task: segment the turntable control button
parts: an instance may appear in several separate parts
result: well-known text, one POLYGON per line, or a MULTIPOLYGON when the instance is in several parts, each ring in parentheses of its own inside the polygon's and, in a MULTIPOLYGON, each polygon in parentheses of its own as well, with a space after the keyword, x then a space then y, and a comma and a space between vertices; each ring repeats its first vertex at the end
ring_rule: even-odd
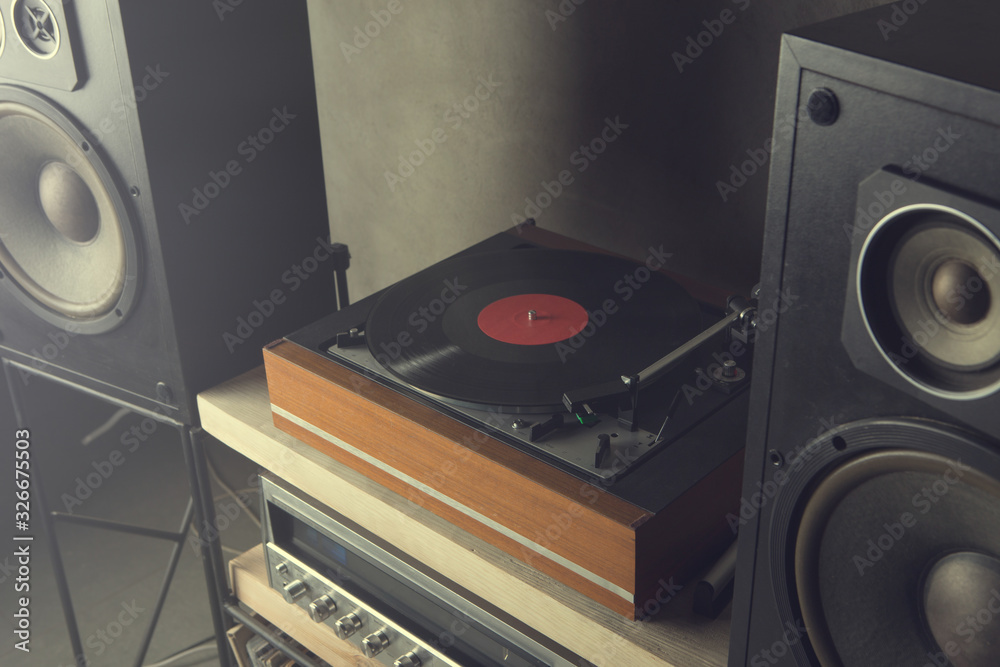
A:
POLYGON ((362 627, 362 622, 356 613, 349 613, 335 622, 336 633, 341 639, 345 639, 351 636, 362 627))
POLYGON ((307 588, 306 584, 300 579, 296 579, 289 583, 283 587, 283 596, 287 602, 292 603, 296 601, 304 595, 306 594, 307 588))
POLYGON ((337 608, 336 604, 332 598, 328 595, 324 595, 319 598, 311 602, 309 606, 309 613, 312 620, 318 623, 325 621, 337 608))
POLYGON ((275 570, 277 574, 283 577, 287 575, 289 571, 288 564, 283 561, 275 566, 275 570))
POLYGON ((385 648, 389 646, 390 641, 383 629, 369 635, 362 640, 362 644, 364 652, 367 657, 373 657, 382 652, 385 648))
POLYGON ((398 659, 393 663, 393 667, 421 667, 422 663, 421 660, 415 651, 411 651, 398 659))
POLYGON ((746 371, 740 368, 735 361, 730 359, 725 361, 721 366, 715 365, 711 371, 711 379, 722 385, 728 385, 738 383, 745 379, 747 375, 746 371))

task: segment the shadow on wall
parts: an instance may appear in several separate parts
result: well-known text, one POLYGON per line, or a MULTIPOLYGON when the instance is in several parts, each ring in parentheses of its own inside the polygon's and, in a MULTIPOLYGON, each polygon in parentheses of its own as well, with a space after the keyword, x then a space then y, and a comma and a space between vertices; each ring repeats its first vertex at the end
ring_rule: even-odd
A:
POLYGON ((541 226, 641 259, 652 245, 673 253, 672 268, 744 293, 756 281, 759 267, 780 34, 789 29, 880 4, 886 0, 845 0, 807 5, 790 1, 720 0, 655 3, 630 0, 611 4, 587 0, 537 0, 506 3, 459 0, 359 0, 333 3, 311 0, 310 10, 332 231, 335 239, 350 244, 354 258, 350 277, 357 296, 375 291, 526 217, 535 217, 541 226))

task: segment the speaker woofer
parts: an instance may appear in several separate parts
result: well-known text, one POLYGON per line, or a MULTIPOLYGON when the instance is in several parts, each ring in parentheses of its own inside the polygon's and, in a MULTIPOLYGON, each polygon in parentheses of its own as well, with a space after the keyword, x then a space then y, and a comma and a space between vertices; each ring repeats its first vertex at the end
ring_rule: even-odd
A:
MULTIPOLYGON (((989 598, 1000 585, 994 566, 1000 564, 1000 482, 965 463, 927 452, 893 448, 866 453, 838 466, 816 486, 803 507, 794 544, 795 583, 800 611, 819 665, 826 667, 851 667, 876 664, 922 665, 944 656, 956 665, 1000 664, 1000 645, 992 642, 1000 630, 1000 594, 992 607, 989 598)), ((947 445, 949 436, 923 429, 914 435, 922 444, 947 445)), ((904 443, 908 432, 898 429, 885 444, 895 446, 904 443)))
POLYGON ((954 398, 978 398, 1000 389, 1000 243, 992 233, 970 216, 943 206, 925 205, 900 208, 878 223, 861 251, 857 278, 859 298, 867 327, 883 354, 901 374, 925 389, 954 398))
POLYGON ((0 281, 36 314, 64 329, 82 333, 100 333, 116 327, 128 314, 136 295, 138 253, 132 224, 123 198, 95 149, 61 112, 41 98, 18 88, 0 86, 0 143, 4 148, 0 164, 0 281))

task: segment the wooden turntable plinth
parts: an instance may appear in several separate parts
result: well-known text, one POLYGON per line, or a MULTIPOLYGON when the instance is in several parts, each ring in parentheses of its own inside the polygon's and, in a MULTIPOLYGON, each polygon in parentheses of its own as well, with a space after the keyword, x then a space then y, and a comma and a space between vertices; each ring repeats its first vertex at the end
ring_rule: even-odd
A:
MULTIPOLYGON (((620 498, 598 484, 590 484, 413 399, 285 339, 265 348, 264 359, 275 426, 432 512, 630 619, 655 613, 689 576, 705 568, 733 537, 724 515, 738 509, 743 457, 741 443, 733 448, 734 453, 657 512, 643 509, 620 498)), ((732 418, 746 420, 745 400, 736 399, 732 418)), ((721 418, 695 429, 718 430, 721 418)), ((710 432, 684 437, 719 437, 710 432)))

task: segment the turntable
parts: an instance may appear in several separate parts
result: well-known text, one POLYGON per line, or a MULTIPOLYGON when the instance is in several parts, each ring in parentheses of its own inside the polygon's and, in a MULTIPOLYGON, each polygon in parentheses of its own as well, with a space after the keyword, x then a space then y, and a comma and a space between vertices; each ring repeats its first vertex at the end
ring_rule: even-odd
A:
POLYGON ((723 303, 716 292, 666 276, 662 250, 652 249, 644 264, 603 253, 527 224, 497 235, 266 347, 264 355, 275 426, 631 619, 656 612, 682 580, 701 569, 733 539, 725 515, 738 510, 745 432, 753 308, 739 297, 723 303))

